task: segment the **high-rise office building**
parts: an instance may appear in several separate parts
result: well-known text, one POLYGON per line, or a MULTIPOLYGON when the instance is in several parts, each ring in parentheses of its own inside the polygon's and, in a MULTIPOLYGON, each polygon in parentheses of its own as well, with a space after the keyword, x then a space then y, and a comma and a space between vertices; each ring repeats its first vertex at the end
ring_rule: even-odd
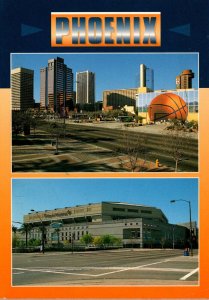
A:
POLYGON ((11 71, 11 81, 12 101, 12 110, 20 110, 24 111, 30 108, 34 107, 33 91, 34 81, 34 71, 29 69, 23 68, 16 68, 11 71))
POLYGON ((95 73, 89 71, 85 71, 83 72, 77 72, 76 75, 76 103, 79 104, 94 104, 95 100, 95 73))
POLYGON ((193 74, 192 70, 183 70, 180 75, 176 76, 176 88, 179 89, 191 89, 192 87, 192 80, 194 77, 194 72, 193 74))
POLYGON ((48 60, 48 66, 41 69, 40 72, 40 103, 42 109, 47 109, 59 113, 63 113, 68 110, 72 107, 73 97, 73 76, 72 69, 67 67, 64 63, 64 59, 57 57, 56 59, 52 59, 48 60))
POLYGON ((142 64, 140 66, 140 88, 147 88, 149 91, 153 91, 154 89, 154 73, 153 69, 147 67, 146 65, 142 64))

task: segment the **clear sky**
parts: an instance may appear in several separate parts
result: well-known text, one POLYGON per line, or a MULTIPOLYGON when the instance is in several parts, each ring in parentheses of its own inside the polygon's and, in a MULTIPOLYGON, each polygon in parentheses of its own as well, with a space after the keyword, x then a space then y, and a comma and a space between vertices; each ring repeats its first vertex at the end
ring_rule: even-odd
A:
POLYGON ((77 205, 99 202, 104 201, 127 202, 133 204, 140 204, 150 206, 154 206, 162 210, 170 222, 174 224, 184 222, 189 222, 189 205, 185 202, 170 203, 170 200, 174 200, 182 199, 191 201, 192 213, 192 220, 198 222, 198 179, 194 178, 149 178, 147 179, 143 178, 137 179, 133 178, 113 179, 67 179, 13 179, 12 184, 12 220, 18 222, 23 222, 23 215, 29 213, 31 209, 38 211, 48 210, 58 208, 69 207, 77 205))
MULTIPOLYGON (((154 89, 175 89, 175 82, 176 76, 180 74, 185 69, 191 69, 195 73, 195 77, 193 80, 193 87, 198 88, 198 53, 163 53, 159 54, 155 53, 102 53, 83 53, 66 54, 58 53, 44 54, 11 54, 11 68, 23 67, 34 70, 34 98, 38 103, 40 99, 40 68, 47 66, 48 59, 56 58, 58 56, 64 58, 65 64, 73 70, 74 76, 74 82, 76 77, 76 72, 88 70, 96 73, 96 101, 102 100, 102 91, 110 89, 135 88, 139 86, 139 68, 140 64, 145 64, 148 68, 152 68, 154 71, 154 89)), ((75 82, 74 84, 74 91, 75 89, 75 82)))

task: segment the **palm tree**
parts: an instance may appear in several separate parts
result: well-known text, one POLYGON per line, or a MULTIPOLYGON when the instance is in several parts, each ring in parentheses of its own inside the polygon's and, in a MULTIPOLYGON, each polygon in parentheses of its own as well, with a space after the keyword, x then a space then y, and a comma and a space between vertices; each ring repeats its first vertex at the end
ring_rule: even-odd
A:
POLYGON ((13 225, 12 226, 12 231, 15 235, 17 231, 17 227, 13 225))
POLYGON ((25 233, 25 242, 27 248, 28 242, 28 234, 31 230, 32 229, 32 225, 31 224, 23 223, 20 229, 21 232, 24 233, 25 233))

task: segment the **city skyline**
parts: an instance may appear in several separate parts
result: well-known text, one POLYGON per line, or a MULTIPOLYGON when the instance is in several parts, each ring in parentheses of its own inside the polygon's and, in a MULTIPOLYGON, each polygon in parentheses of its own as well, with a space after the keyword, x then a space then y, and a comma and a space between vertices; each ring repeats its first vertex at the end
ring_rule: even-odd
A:
MULTIPOLYGON (((198 53, 151 53, 144 54, 140 53, 110 53, 106 54, 102 53, 72 53, 68 54, 60 53, 42 53, 38 54, 11 54, 11 68, 22 67, 32 69, 34 70, 34 98, 36 102, 40 102, 40 69, 44 67, 49 59, 55 58, 58 56, 64 59, 67 66, 72 69, 73 73, 85 71, 87 70, 95 73, 96 79, 95 85, 96 93, 95 101, 102 101, 102 92, 105 90, 134 88, 139 87, 139 72, 140 64, 145 64, 148 68, 152 68, 154 71, 154 89, 175 89, 176 85, 175 81, 177 75, 181 73, 184 69, 190 69, 195 73, 195 77, 193 80, 193 87, 198 89, 198 79, 199 75, 198 64, 198 53)), ((75 80, 74 82, 74 92, 75 90, 75 80)))
POLYGON ((191 202, 192 210, 192 221, 198 222, 198 179, 194 178, 157 178, 151 179, 147 178, 137 179, 124 178, 120 179, 66 179, 13 179, 12 184, 12 222, 23 222, 23 215, 28 214, 32 208, 36 211, 43 211, 57 208, 70 207, 78 205, 84 205, 88 203, 109 202, 123 202, 156 207, 162 210, 168 219, 170 223, 176 224, 181 223, 185 223, 189 221, 188 205, 184 202, 170 203, 171 200, 176 200, 183 199, 191 202))

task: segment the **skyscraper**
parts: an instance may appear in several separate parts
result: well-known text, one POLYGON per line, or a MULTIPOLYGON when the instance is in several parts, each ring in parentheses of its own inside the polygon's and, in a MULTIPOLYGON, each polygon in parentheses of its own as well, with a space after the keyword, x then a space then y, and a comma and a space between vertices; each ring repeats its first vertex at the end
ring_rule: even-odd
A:
POLYGON ((94 104, 95 100, 95 73, 89 71, 85 71, 83 72, 77 72, 76 75, 76 103, 79 104, 94 104))
POLYGON ((41 80, 40 89, 40 100, 41 108, 47 109, 51 111, 59 113, 63 113, 71 108, 73 99, 73 76, 72 69, 68 68, 64 63, 64 59, 57 57, 56 59, 52 59, 48 60, 48 66, 41 69, 40 72, 40 82, 41 80))
POLYGON ((153 69, 147 67, 146 65, 142 64, 140 66, 140 88, 141 88, 145 87, 149 89, 149 91, 153 91, 154 89, 154 73, 153 69))
POLYGON ((176 88, 179 89, 191 89, 192 87, 192 80, 194 77, 194 72, 193 74, 192 70, 183 70, 180 75, 176 76, 176 88))
POLYGON ((11 71, 11 81, 12 101, 12 110, 20 110, 24 111, 30 108, 34 107, 33 91, 34 81, 34 71, 29 69, 23 68, 16 68, 11 71))

